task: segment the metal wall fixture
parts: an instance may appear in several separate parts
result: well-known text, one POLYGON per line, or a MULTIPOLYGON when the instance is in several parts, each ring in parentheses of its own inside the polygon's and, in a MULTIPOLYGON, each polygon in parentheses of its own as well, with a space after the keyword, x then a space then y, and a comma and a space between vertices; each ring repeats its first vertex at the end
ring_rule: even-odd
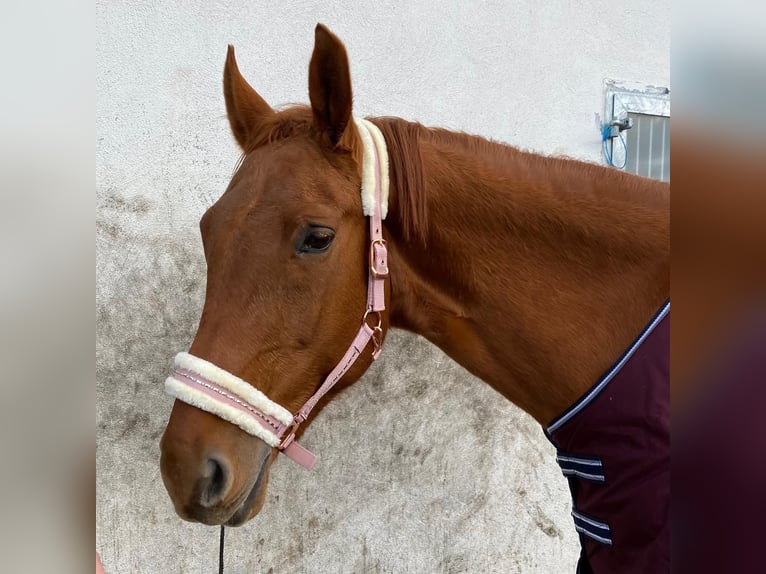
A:
POLYGON ((601 133, 604 158, 608 164, 628 172, 665 181, 670 180, 670 90, 665 87, 648 86, 635 83, 612 80, 604 80, 604 107, 601 115, 596 114, 597 124, 601 133))

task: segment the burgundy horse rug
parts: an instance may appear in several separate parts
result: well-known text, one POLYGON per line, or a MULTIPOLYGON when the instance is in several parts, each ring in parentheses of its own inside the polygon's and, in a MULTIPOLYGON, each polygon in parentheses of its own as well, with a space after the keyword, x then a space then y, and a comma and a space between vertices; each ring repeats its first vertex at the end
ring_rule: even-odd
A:
POLYGON ((652 574, 670 572, 670 481, 669 300, 623 355, 591 389, 547 427, 546 434, 557 449, 557 461, 569 483, 573 504, 572 516, 581 541, 582 550, 577 572, 581 574, 652 574))

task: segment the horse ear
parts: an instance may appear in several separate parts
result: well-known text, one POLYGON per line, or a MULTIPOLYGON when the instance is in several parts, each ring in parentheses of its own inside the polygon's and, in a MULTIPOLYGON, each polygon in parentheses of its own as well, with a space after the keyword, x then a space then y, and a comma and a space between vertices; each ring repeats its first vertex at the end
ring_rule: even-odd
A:
POLYGON ((266 102, 248 83, 242 76, 237 65, 233 46, 229 44, 223 78, 224 95, 228 117, 232 131, 238 143, 243 150, 247 150, 247 144, 253 134, 258 132, 267 120, 274 112, 266 102))
POLYGON ((331 147, 336 147, 340 144, 347 147, 342 140, 351 119, 352 103, 352 94, 349 65, 346 50, 341 41, 322 24, 317 24, 315 31, 315 45, 309 68, 309 93, 313 115, 314 125, 322 136, 327 138, 331 147))

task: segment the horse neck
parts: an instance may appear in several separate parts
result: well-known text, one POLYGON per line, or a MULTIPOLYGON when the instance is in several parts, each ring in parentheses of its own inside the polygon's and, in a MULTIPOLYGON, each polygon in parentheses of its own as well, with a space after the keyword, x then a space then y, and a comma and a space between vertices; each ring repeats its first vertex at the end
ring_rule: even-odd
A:
POLYGON ((392 214, 386 223, 391 251, 391 325, 419 333, 545 425, 583 394, 627 347, 669 295, 669 208, 668 186, 582 162, 538 156, 473 137, 417 127, 417 143, 422 164, 428 226, 422 225, 420 239, 409 238, 402 209, 403 195, 395 186, 392 190, 392 214))

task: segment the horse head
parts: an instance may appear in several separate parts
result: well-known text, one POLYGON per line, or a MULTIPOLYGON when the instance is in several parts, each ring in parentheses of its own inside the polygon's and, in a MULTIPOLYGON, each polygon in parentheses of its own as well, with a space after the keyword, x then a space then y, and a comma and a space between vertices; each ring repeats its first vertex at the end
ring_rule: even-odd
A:
MULTIPOLYGON (((242 161, 224 194, 201 218, 200 227, 207 266, 207 289, 200 324, 188 353, 237 377, 291 413, 296 413, 316 391, 336 365, 358 330, 367 299, 369 241, 360 194, 363 142, 352 116, 352 95, 348 62, 343 44, 322 25, 316 27, 315 45, 309 68, 310 107, 298 106, 276 112, 243 78, 237 66, 233 49, 230 45, 224 71, 224 94, 231 130, 243 152, 242 161)), ((175 401, 161 444, 161 468, 163 480, 178 513, 184 519, 211 524, 241 525, 257 514, 264 503, 270 467, 279 450, 236 425, 179 399, 175 401)), ((372 361, 366 353, 345 374, 340 385, 347 386, 359 378, 372 361)), ((384 313, 382 328, 388 327, 384 313)))

